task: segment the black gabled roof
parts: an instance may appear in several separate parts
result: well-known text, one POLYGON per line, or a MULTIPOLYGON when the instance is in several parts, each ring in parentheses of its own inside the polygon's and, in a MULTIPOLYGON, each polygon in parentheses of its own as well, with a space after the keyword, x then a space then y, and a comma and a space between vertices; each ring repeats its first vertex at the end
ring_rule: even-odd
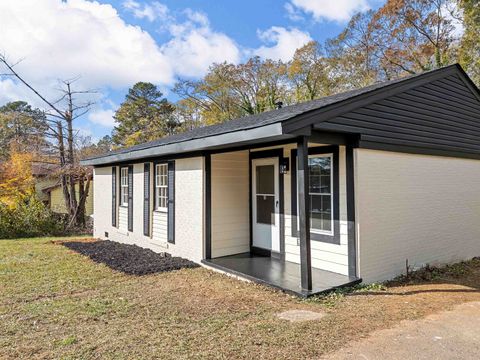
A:
POLYGON ((138 151, 191 141, 192 140, 206 138, 229 133, 257 128, 277 123, 295 123, 295 119, 314 114, 319 110, 329 109, 333 106, 337 107, 352 100, 368 100, 371 95, 380 93, 397 87, 398 84, 416 83, 416 82, 430 77, 435 75, 450 74, 454 72, 459 72, 469 83, 476 92, 480 100, 480 94, 478 90, 458 64, 445 67, 417 74, 394 80, 378 83, 362 88, 341 93, 306 102, 284 107, 282 108, 231 120, 221 124, 213 125, 194 129, 190 131, 170 136, 153 141, 109 152, 105 154, 85 159, 81 162, 89 163, 89 160, 111 157, 115 155, 130 154, 138 151))

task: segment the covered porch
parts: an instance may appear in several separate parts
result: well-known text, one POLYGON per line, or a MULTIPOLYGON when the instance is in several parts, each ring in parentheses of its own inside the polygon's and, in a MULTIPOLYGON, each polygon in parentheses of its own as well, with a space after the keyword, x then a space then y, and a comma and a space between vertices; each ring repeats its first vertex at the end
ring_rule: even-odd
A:
POLYGON ((302 297, 308 297, 324 293, 341 287, 350 286, 359 283, 360 279, 316 268, 312 268, 312 289, 304 289, 301 285, 301 271, 300 264, 282 260, 271 256, 262 256, 249 253, 242 253, 233 255, 204 260, 203 263, 208 266, 246 279, 261 284, 273 287, 294 295, 302 297))
POLYGON ((353 148, 346 137, 332 137, 314 136, 302 136, 286 141, 208 153, 205 158, 206 180, 206 236, 204 265, 302 297, 307 297, 360 282, 356 272, 356 257, 353 192, 353 148))

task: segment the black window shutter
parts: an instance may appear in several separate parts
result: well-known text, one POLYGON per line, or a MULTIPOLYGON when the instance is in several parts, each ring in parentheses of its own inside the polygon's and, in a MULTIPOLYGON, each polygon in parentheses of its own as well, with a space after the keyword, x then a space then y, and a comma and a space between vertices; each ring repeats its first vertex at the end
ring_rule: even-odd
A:
POLYGON ((155 162, 153 165, 153 174, 154 172, 153 179, 153 193, 154 199, 153 210, 156 210, 158 207, 157 190, 156 185, 157 171, 157 167, 155 162))
POLYGON ((117 182, 116 177, 117 169, 114 165, 114 167, 112 167, 112 226, 115 227, 117 226, 117 182))
POLYGON ((133 231, 133 165, 129 165, 131 166, 128 166, 128 231, 133 231))
POLYGON ((169 161, 168 164, 168 235, 167 240, 171 243, 175 243, 175 161, 169 161))
POLYGON ((144 220, 143 221, 144 235, 146 236, 150 236, 150 163, 144 163, 144 199, 143 216, 144 220))

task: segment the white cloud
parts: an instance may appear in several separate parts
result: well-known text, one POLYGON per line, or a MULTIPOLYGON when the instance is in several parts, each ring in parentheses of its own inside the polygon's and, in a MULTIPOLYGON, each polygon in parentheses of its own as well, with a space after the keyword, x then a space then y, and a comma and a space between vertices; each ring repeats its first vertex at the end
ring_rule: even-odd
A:
POLYGON ((367 0, 291 0, 292 7, 286 7, 288 14, 295 14, 295 8, 313 16, 316 21, 319 21, 323 19, 333 21, 348 21, 355 12, 360 11, 364 11, 369 9, 369 5, 367 0))
POLYGON ((197 77, 203 75, 211 64, 225 61, 235 63, 240 61, 241 53, 239 48, 235 42, 225 34, 217 32, 211 29, 208 19, 204 14, 187 10, 188 21, 181 23, 175 23, 170 25, 169 29, 173 37, 172 39, 162 46, 162 50, 165 55, 172 60, 172 67, 177 75, 190 77, 197 77))
POLYGON ((284 7, 287 12, 287 16, 290 20, 295 21, 305 20, 304 19, 304 18, 301 14, 301 10, 300 10, 294 6, 290 3, 286 3, 285 2, 284 7))
POLYGON ((151 3, 141 4, 136 1, 132 0, 125 0, 122 5, 125 9, 133 13, 136 18, 142 19, 147 18, 150 22, 158 19, 169 19, 169 10, 167 6, 155 1, 151 3))
POLYGON ((288 61, 293 57, 295 50, 312 40, 309 34, 296 28, 289 29, 274 26, 265 31, 257 31, 259 37, 265 44, 274 44, 270 46, 264 45, 253 51, 254 54, 264 58, 276 60, 288 61))
POLYGON ((115 125, 115 121, 113 118, 115 111, 111 109, 99 109, 95 110, 92 110, 88 115, 88 120, 92 122, 93 123, 98 124, 102 126, 111 128, 115 125))
POLYGON ((53 79, 81 76, 80 85, 87 87, 101 87, 107 85, 113 88, 122 88, 144 79, 161 84, 172 83, 174 77, 169 59, 163 54, 153 38, 140 28, 126 24, 119 16, 118 12, 110 5, 82 0, 71 0, 64 2, 57 0, 1 0, 0 5, 0 51, 6 53, 12 61, 25 58, 16 69, 34 84, 51 85, 53 79))

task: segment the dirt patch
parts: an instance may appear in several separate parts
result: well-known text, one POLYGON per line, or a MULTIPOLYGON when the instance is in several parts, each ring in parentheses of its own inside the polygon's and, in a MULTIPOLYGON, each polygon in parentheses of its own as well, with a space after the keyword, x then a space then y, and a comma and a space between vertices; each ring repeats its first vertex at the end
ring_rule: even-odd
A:
POLYGON ((123 244, 106 240, 104 241, 84 241, 62 242, 64 246, 83 255, 87 256, 95 262, 102 263, 115 270, 132 275, 143 275, 178 270, 184 268, 194 268, 200 265, 179 257, 173 257, 168 254, 155 252, 135 245, 123 244))

